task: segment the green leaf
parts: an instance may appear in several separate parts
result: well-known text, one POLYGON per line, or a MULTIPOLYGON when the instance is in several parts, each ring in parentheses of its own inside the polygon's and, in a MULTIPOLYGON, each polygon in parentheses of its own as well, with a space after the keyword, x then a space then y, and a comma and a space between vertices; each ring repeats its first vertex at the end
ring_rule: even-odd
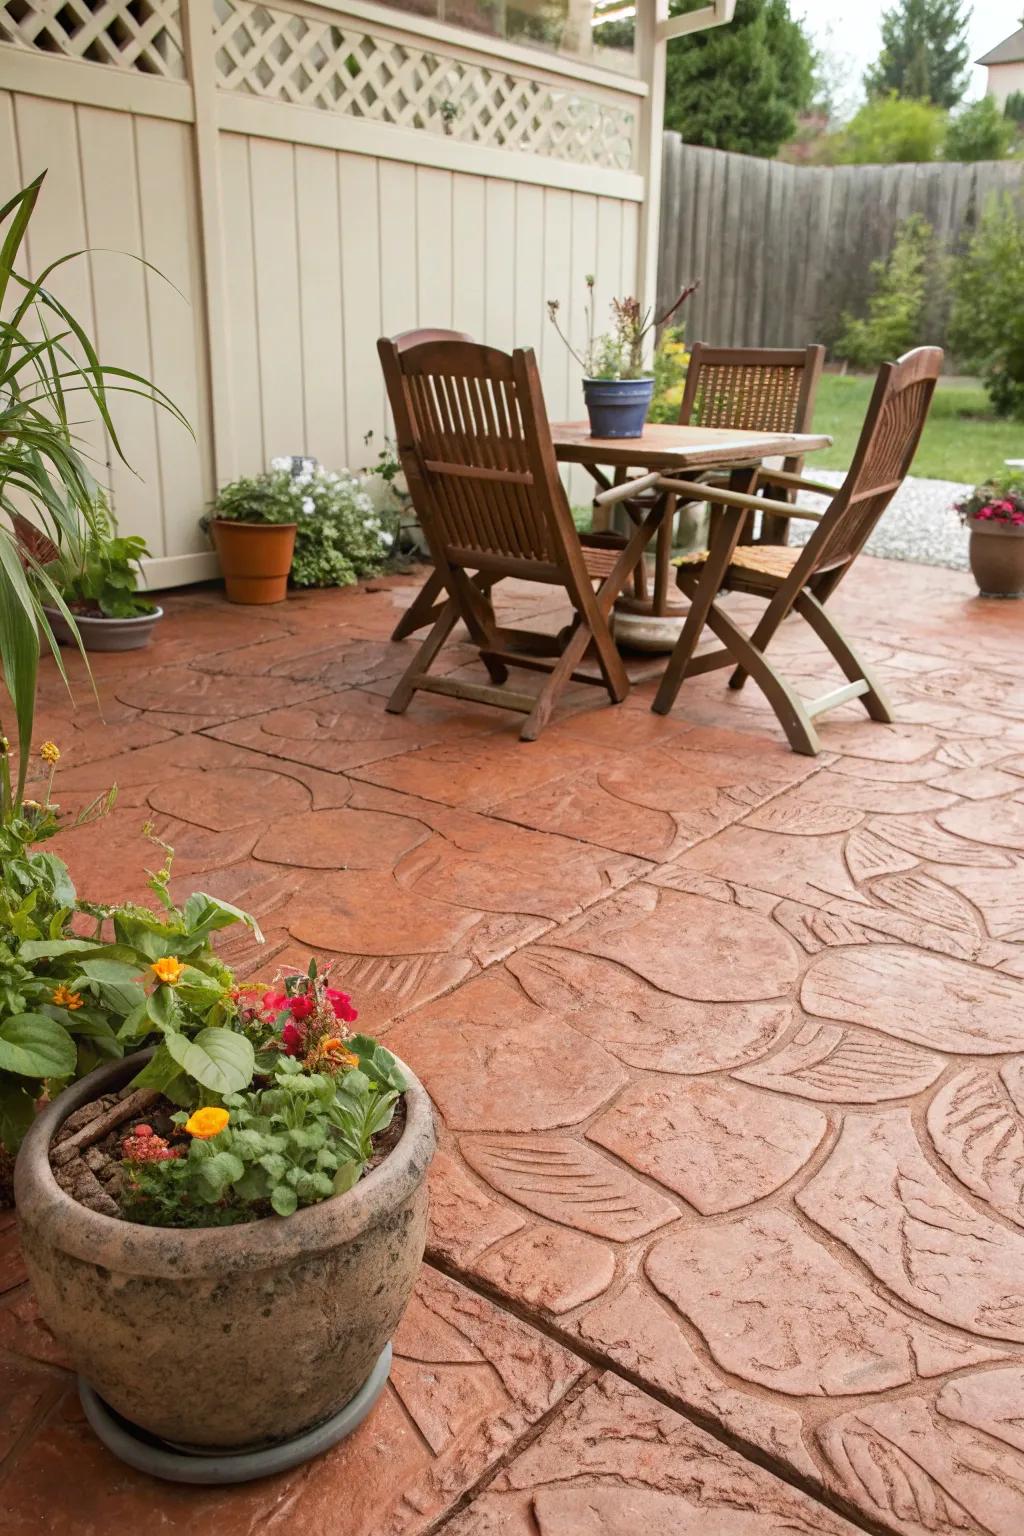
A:
POLYGON ((333 1191, 335 1195, 346 1192, 355 1186, 361 1176, 364 1165, 361 1161, 354 1160, 343 1164, 338 1168, 333 1180, 333 1191))
POLYGON ((245 1169, 243 1162, 238 1156, 228 1150, 218 1150, 203 1162, 200 1169, 200 1180, 207 1190, 217 1198, 221 1197, 227 1188, 244 1175, 245 1169))
POLYGON ((177 1016, 177 1008, 173 987, 162 984, 154 988, 146 1000, 145 1005, 147 1016, 157 1026, 163 1028, 172 1028, 177 1016))
POLYGON ((166 1044, 160 1044, 150 1059, 131 1082, 131 1088, 151 1088, 163 1094, 168 1087, 180 1073, 180 1068, 168 1050, 166 1044))
POLYGON ((15 1152, 33 1122, 36 1094, 22 1082, 0 1075, 0 1144, 10 1152, 15 1152))
POLYGON ((120 986, 138 983, 139 976, 144 967, 138 963, 104 957, 90 957, 79 962, 79 968, 84 975, 97 982, 120 986))
POLYGON ((278 1184, 273 1188, 270 1198, 270 1202, 275 1212, 282 1217, 288 1217, 296 1211, 298 1204, 298 1199, 295 1190, 284 1184, 278 1184))
POLYGON ((255 1061, 253 1048, 248 1039, 232 1030, 214 1027, 201 1030, 192 1041, 180 1033, 167 1034, 165 1041, 168 1051, 185 1073, 210 1091, 222 1095, 239 1091, 251 1082, 255 1061))
POLYGON ((258 942, 264 942, 264 937, 255 919, 249 914, 227 902, 212 897, 204 893, 194 893, 186 902, 182 912, 186 931, 191 937, 199 933, 207 933, 239 923, 247 925, 253 932, 258 942))
POLYGON ((86 954, 98 948, 95 940, 75 939, 41 940, 31 940, 23 942, 19 948, 19 958, 23 961, 34 961, 55 958, 72 954, 86 954))
POLYGON ((67 1030, 55 1021, 39 1013, 26 1013, 5 1021, 0 1027, 0 1068, 20 1075, 42 1078, 67 1076, 74 1071, 77 1058, 75 1045, 67 1030))

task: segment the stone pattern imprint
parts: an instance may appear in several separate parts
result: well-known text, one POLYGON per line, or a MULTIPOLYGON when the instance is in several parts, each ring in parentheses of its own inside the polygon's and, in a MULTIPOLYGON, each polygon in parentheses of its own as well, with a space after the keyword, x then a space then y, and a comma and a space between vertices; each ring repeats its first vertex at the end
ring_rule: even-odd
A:
MULTIPOLYGON (((537 744, 519 745, 516 720, 468 703, 417 698, 402 718, 382 706, 412 647, 386 638, 414 584, 398 577, 354 592, 294 596, 279 609, 231 609, 213 592, 176 594, 150 654, 95 658, 104 711, 70 708, 52 666, 44 666, 41 730, 65 746, 59 798, 73 809, 117 779, 114 815, 57 840, 86 896, 142 895, 154 855, 142 822, 175 846, 174 891, 205 887, 256 912, 268 943, 226 935, 224 955, 251 978, 324 952, 375 1028, 426 1082, 440 1120, 427 1267, 386 1401, 362 1432, 360 1457, 342 1451, 302 1477, 231 1495, 156 1493, 101 1465, 68 1396, 61 1362, 34 1312, 10 1228, 0 1241, 0 1449, 5 1533, 58 1525, 75 1536, 162 1511, 169 1531, 211 1515, 230 1532, 320 1533, 336 1500, 367 1535, 373 1498, 385 1498, 384 1536, 446 1528, 456 1536, 713 1530, 727 1536, 864 1528, 915 1536, 1019 1536, 1024 1527, 1024 618, 1018 606, 972 600, 969 580, 947 571, 864 560, 835 600, 837 615, 891 692, 899 723, 877 726, 850 704, 823 723, 819 759, 794 757, 755 686, 729 693, 719 673, 689 680, 666 720, 649 714, 652 685, 639 685, 617 710, 577 687, 537 744), (73 1510, 57 1462, 85 1481, 73 1510)), ((774 647, 795 683, 821 691, 828 667, 805 624, 789 623, 774 647)), ((565 620, 555 594, 511 586, 502 613, 553 631, 565 620)), ((464 677, 482 675, 469 647, 454 644, 444 663, 464 677)))

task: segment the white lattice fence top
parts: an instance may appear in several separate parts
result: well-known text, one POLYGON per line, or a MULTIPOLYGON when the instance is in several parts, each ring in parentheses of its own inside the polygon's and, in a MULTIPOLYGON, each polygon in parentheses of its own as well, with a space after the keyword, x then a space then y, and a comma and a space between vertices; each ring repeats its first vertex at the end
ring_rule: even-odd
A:
POLYGON ((217 76, 221 87, 389 124, 445 134, 466 143, 519 150, 578 163, 617 169, 633 168, 636 109, 545 82, 427 50, 412 43, 374 36, 361 28, 239 0, 216 0, 215 51, 217 76))
POLYGON ((185 74, 178 0, 0 0, 0 42, 173 79, 183 79, 185 74))

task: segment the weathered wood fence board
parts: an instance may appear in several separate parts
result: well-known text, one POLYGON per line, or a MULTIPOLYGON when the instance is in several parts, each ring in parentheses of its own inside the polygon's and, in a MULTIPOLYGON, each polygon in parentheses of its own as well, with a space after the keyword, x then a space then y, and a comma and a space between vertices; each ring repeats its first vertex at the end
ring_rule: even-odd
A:
MULTIPOLYGON (((1007 190, 1024 196, 1024 163, 1019 161, 878 166, 803 167, 683 144, 677 133, 665 134, 658 295, 659 308, 667 307, 687 280, 699 276, 702 286, 685 311, 688 337, 723 345, 801 345, 813 340, 834 341, 843 311, 861 312, 871 290, 870 263, 889 255, 899 224, 915 211, 925 216, 943 243, 956 250, 970 234, 990 197, 1007 190)), ((930 339, 943 343, 944 315, 937 309, 929 315, 930 339)))

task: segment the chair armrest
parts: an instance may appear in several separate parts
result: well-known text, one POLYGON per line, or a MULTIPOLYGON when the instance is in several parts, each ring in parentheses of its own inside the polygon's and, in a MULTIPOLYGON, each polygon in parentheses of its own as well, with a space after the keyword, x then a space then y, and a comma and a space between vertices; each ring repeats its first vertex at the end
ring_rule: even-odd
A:
POLYGON ((819 521, 825 515, 766 498, 727 490, 715 486, 663 477, 658 481, 661 488, 675 491, 696 500, 705 501, 746 510, 764 512, 782 517, 796 517, 804 520, 819 521))
POLYGON ((762 469, 758 471, 758 482, 774 483, 785 487, 833 497, 837 494, 838 487, 787 472, 770 469, 762 469))
POLYGON ((595 495, 592 502, 596 506, 605 506, 635 497, 639 493, 659 484, 661 478, 659 472, 651 472, 637 479, 613 486, 595 495))

